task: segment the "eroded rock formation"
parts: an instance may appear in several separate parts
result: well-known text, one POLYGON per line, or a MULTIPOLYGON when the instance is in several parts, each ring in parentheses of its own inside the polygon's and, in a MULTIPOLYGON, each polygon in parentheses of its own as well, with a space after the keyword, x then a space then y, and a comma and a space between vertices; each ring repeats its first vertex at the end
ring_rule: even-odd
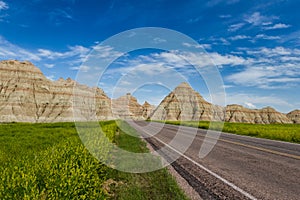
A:
POLYGON ((219 106, 214 105, 204 100, 202 96, 197 92, 192 89, 190 85, 184 82, 175 88, 169 95, 165 97, 153 113, 150 118, 153 120, 173 120, 178 121, 176 120, 189 121, 197 121, 202 120, 206 121, 215 120, 222 120, 224 115, 223 108, 219 106))
POLYGON ((196 121, 200 120, 205 121, 215 121, 224 120, 227 122, 256 123, 262 124, 279 123, 299 123, 299 112, 296 111, 289 113, 289 117, 286 115, 275 110, 274 108, 268 107, 261 109, 249 109, 237 104, 232 105, 228 105, 225 109, 220 106, 214 105, 204 100, 202 96, 197 92, 192 89, 187 83, 181 83, 178 87, 162 100, 162 101, 151 116, 151 120, 171 120, 196 121))
POLYGON ((295 110, 290 112, 287 114, 287 117, 294 123, 300 124, 300 110, 295 110))
POLYGON ((155 108, 155 106, 150 104, 149 104, 146 100, 142 106, 142 116, 144 119, 148 119, 154 110, 155 108))
POLYGON ((80 113, 76 119, 81 121, 90 120, 91 116, 90 114, 94 109, 97 114, 97 118, 102 119, 112 119, 111 104, 110 100, 101 89, 90 88, 86 86, 81 85, 70 79, 60 79, 56 81, 51 81, 46 78, 39 69, 29 62, 22 62, 9 60, 0 62, 0 69, 1 73, 0 78, 0 122, 10 122, 14 121, 21 122, 46 122, 69 121, 73 121, 73 88, 76 83, 77 93, 79 101, 75 108, 80 113), (95 101, 95 108, 91 108, 87 106, 89 101, 95 101))
POLYGON ((178 86, 168 95, 163 100, 157 108, 146 102, 141 106, 135 97, 128 93, 128 94, 112 101, 100 88, 92 88, 80 84, 69 78, 67 80, 61 79, 55 81, 51 81, 46 78, 38 68, 28 61, 23 62, 10 60, 0 62, 0 122, 47 122, 70 121, 106 120, 115 118, 144 120, 149 118, 153 120, 172 120, 195 121, 201 120, 206 121, 215 121, 224 120, 230 122, 261 123, 263 124, 274 123, 300 123, 300 111, 296 110, 291 112, 286 115, 277 111, 271 107, 267 107, 262 109, 249 109, 239 105, 229 105, 225 108, 207 102, 199 93, 194 90, 187 83, 183 83, 178 86))
POLYGON ((268 107, 261 109, 250 109, 243 107, 244 106, 233 104, 235 105, 228 105, 226 108, 226 114, 225 121, 230 122, 252 123, 264 124, 275 123, 292 123, 292 122, 286 115, 275 110, 274 108, 268 107))
POLYGON ((112 102, 112 108, 113 114, 116 118, 127 119, 143 119, 142 116, 143 109, 141 105, 136 101, 138 100, 129 93, 127 93, 127 94, 116 99, 113 99, 112 102))

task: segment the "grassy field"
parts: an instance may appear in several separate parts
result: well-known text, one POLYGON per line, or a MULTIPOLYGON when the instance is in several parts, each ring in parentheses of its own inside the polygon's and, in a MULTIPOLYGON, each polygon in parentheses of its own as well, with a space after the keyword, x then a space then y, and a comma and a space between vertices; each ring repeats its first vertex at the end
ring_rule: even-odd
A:
MULTIPOLYGON (((33 124, 21 123, 10 123, 8 124, 0 124, 0 199, 134 199, 187 199, 181 190, 177 186, 176 182, 166 169, 162 169, 151 173, 137 174, 126 173, 111 169, 101 163, 91 155, 81 143, 76 131, 74 123, 33 124)), ((129 136, 118 129, 115 121, 100 122, 109 139, 124 149, 135 152, 147 152, 146 144, 136 137, 129 136)), ((122 123, 123 127, 129 126, 122 123)))
MULTIPOLYGON (((300 124, 258 124, 236 123, 231 123, 225 122, 222 131, 236 134, 256 137, 269 139, 276 140, 291 142, 296 143, 300 143, 300 124)), ((189 126, 194 127, 198 127, 204 129, 208 129, 210 125, 210 122, 204 121, 197 122, 193 121, 185 121, 181 122, 177 121, 166 121, 165 123, 169 124, 189 126)), ((211 129, 218 130, 222 128, 221 124, 216 122, 212 122, 211 129)))

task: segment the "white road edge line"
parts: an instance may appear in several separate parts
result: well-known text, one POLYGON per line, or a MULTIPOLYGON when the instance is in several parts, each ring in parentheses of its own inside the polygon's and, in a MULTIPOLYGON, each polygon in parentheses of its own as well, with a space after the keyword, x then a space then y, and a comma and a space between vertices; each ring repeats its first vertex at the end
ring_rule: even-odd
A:
MULTIPOLYGON (((176 149, 169 145, 164 142, 156 137, 153 138, 157 139, 157 140, 162 143, 174 151, 182 156, 196 165, 208 173, 212 175, 216 178, 220 180, 226 184, 242 194, 252 200, 257 200, 257 198, 256 198, 247 192, 240 188, 234 184, 223 178, 217 174, 206 168, 202 165, 198 163, 192 159, 178 151, 176 149)), ((148 134, 147 132, 146 134, 148 134)))

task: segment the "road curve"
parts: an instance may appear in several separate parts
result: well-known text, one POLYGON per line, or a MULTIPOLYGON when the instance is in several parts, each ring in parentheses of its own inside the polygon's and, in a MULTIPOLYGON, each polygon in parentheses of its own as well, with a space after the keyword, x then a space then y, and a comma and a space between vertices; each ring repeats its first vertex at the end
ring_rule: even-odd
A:
POLYGON ((154 122, 136 121, 126 121, 135 129, 152 145, 154 149, 160 149, 164 146, 168 148, 171 153, 160 153, 167 161, 169 156, 174 153, 178 153, 179 157, 172 165, 175 169, 195 190, 204 199, 280 199, 295 200, 300 198, 300 145, 284 142, 256 138, 225 133, 222 133, 217 143, 211 152, 203 159, 199 159, 199 150, 206 134, 207 130, 164 124, 154 122), (183 147, 194 134, 195 136, 186 151, 181 155, 182 145, 183 147), (180 134, 180 138, 174 136, 180 134))

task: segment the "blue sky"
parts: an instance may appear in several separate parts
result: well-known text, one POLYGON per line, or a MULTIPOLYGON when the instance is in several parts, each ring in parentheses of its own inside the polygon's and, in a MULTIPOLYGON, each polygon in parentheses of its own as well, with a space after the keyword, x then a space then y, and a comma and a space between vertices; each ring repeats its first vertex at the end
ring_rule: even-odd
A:
MULTIPOLYGON (((250 108, 260 108, 269 105, 284 113, 300 108, 299 96, 300 74, 300 14, 298 10, 300 6, 300 2, 296 0, 251 1, 247 0, 214 0, 202 1, 192 0, 178 1, 174 0, 132 1, 60 0, 62 1, 48 0, 18 1, 9 0, 0 0, 0 60, 11 59, 28 60, 35 64, 49 78, 55 80, 61 77, 75 79, 79 68, 88 54, 100 42, 120 32, 135 28, 146 27, 161 27, 176 30, 196 40, 207 52, 213 62, 218 66, 225 85, 227 104, 237 103, 250 108)), ((110 96, 116 97, 126 93, 126 84, 113 94, 114 84, 124 73, 124 65, 131 69, 143 71, 144 76, 158 66, 182 65, 181 73, 186 75, 191 85, 209 101, 210 95, 203 80, 190 77, 192 73, 187 66, 179 62, 174 63, 174 57, 171 52, 148 50, 140 50, 123 56, 111 66, 110 70, 99 85, 110 96)), ((161 85, 149 84, 134 92, 141 104, 146 99, 156 105, 172 89, 161 85)), ((170 82, 175 86, 180 83, 181 79, 163 75, 165 71, 158 67, 155 76, 170 82)), ((184 54, 185 59, 195 59, 200 57, 194 54, 184 54)), ((116 53, 110 48, 106 48, 102 53, 109 55, 116 53)))

